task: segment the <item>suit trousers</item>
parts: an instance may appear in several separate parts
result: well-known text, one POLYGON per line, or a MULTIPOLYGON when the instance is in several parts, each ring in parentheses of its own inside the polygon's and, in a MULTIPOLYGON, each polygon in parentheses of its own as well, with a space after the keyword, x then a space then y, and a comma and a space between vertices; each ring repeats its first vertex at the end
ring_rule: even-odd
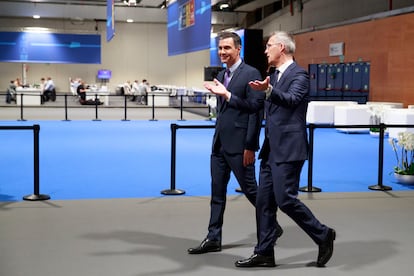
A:
POLYGON ((235 176, 243 192, 252 205, 255 206, 257 190, 257 183, 255 173, 255 168, 254 164, 244 167, 243 164, 243 154, 229 154, 220 149, 220 150, 211 154, 210 164, 211 174, 211 192, 210 211, 211 211, 207 238, 221 242, 222 236, 222 231, 223 219, 226 202, 227 187, 232 171, 235 176))
POLYGON ((258 243, 255 248, 255 253, 269 256, 274 254, 274 247, 276 240, 276 212, 278 207, 292 219, 296 222, 298 226, 304 230, 315 243, 320 244, 326 239, 328 232, 328 227, 320 223, 307 206, 298 199, 299 180, 304 161, 298 161, 282 163, 269 162, 268 160, 262 160, 261 164, 257 196, 256 217, 257 221, 258 243))

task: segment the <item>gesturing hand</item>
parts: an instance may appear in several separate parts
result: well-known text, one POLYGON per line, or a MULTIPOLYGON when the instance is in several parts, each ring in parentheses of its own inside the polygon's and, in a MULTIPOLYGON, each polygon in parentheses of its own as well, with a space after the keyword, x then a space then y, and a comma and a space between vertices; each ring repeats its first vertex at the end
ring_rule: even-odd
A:
POLYGON ((205 83, 204 86, 204 87, 212 93, 220 96, 224 97, 226 100, 230 98, 230 94, 231 94, 221 82, 216 79, 214 79, 214 84, 209 83, 205 83))

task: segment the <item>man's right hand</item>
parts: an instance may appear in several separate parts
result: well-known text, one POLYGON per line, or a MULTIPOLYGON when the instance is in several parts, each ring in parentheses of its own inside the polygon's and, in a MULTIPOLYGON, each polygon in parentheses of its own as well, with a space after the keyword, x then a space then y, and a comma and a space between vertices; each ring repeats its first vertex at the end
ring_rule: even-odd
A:
POLYGON ((270 81, 270 77, 268 76, 262 81, 258 80, 252 81, 249 82, 249 86, 253 89, 259 91, 264 91, 268 89, 270 81))

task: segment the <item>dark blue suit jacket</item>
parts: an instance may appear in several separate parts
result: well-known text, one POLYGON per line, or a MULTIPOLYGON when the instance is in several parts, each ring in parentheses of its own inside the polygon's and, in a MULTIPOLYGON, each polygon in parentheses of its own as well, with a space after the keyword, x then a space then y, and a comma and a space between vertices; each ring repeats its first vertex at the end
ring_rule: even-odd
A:
MULTIPOLYGON (((215 131, 213 139, 213 151, 217 149, 217 141, 220 141, 223 148, 229 154, 243 153, 245 149, 256 151, 259 149, 259 137, 263 114, 261 109, 256 110, 256 113, 241 110, 237 108, 230 106, 227 101, 223 101, 221 97, 217 97, 217 117, 215 131)), ((227 88, 231 93, 241 99, 248 99, 255 96, 256 91, 253 91, 248 84, 249 81, 261 78, 260 72, 255 68, 243 62, 242 62, 239 67, 235 70, 227 88)), ((223 83, 225 70, 222 70, 217 76, 218 80, 223 83)))
POLYGON ((266 124, 265 139, 259 155, 260 159, 268 159, 275 162, 286 162, 306 160, 308 156, 308 145, 306 123, 306 115, 308 103, 309 79, 307 72, 294 62, 285 70, 277 84, 274 75, 271 75, 270 81, 273 87, 270 97, 263 101, 264 96, 263 92, 255 92, 262 95, 261 100, 244 100, 237 97, 231 97, 229 104, 236 107, 253 112, 264 105, 266 124))

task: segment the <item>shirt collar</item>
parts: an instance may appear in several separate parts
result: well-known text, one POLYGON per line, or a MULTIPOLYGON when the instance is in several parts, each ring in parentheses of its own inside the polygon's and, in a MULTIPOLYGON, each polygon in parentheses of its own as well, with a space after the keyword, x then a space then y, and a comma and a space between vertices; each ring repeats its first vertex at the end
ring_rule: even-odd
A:
POLYGON ((238 61, 229 68, 228 68, 230 71, 230 76, 232 76, 234 71, 237 69, 242 62, 242 61, 240 58, 238 61))
POLYGON ((280 77, 284 72, 294 61, 293 60, 289 60, 287 61, 279 67, 276 69, 279 70, 279 79, 280 77))

